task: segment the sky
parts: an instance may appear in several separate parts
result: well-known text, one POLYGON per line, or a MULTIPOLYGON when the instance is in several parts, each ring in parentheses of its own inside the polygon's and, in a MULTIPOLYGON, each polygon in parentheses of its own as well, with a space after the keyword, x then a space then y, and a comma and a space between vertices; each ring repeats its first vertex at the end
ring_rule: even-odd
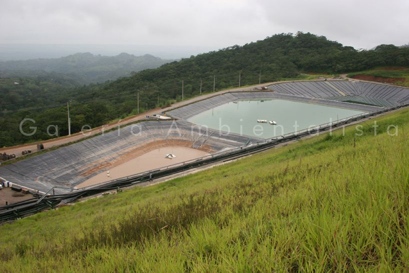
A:
POLYGON ((281 33, 309 32, 358 49, 370 49, 381 44, 405 45, 409 43, 409 0, 311 0, 307 1, 293 0, 151 0, 34 0, 1 0, 0 11, 0 55, 21 53, 28 45, 39 54, 41 50, 51 53, 53 48, 44 45, 54 45, 54 49, 65 46, 68 51, 85 50, 95 54, 110 52, 114 55, 124 51, 153 54, 162 57, 186 57, 235 45, 242 45, 281 33))

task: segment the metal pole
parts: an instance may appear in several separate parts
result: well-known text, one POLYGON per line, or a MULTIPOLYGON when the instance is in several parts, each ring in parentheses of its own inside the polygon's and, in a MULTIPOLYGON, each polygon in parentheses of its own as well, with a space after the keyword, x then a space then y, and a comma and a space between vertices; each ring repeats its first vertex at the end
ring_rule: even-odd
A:
POLYGON ((182 79, 182 101, 184 98, 184 82, 182 79))
POLYGON ((214 76, 213 88, 213 92, 215 92, 216 80, 215 74, 214 76))
POLYGON ((140 111, 139 110, 140 101, 139 98, 139 91, 137 94, 137 113, 139 114, 140 111))
POLYGON ((68 134, 70 137, 71 133, 71 122, 70 115, 69 106, 69 102, 67 102, 67 108, 68 124, 68 134))
POLYGON ((241 87, 241 70, 239 73, 239 87, 241 87))
POLYGON ((200 94, 202 94, 202 80, 201 78, 200 85, 200 94))

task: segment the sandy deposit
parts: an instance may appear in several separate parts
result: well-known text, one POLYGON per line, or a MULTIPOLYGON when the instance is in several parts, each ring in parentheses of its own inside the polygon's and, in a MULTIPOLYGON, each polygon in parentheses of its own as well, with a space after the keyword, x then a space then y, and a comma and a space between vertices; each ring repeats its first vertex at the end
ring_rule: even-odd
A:
POLYGON ((4 188, 0 190, 0 206, 4 206, 7 204, 11 204, 22 201, 23 201, 34 198, 33 197, 33 195, 28 193, 14 191, 10 188, 4 188))
POLYGON ((209 152, 182 146, 166 146, 158 148, 152 150, 145 147, 145 149, 139 149, 133 153, 126 155, 115 164, 108 164, 104 166, 103 171, 84 182, 76 186, 76 188, 82 188, 110 181, 111 180, 120 178, 151 170, 161 168, 208 155, 209 155, 209 152), (177 157, 171 159, 166 157, 167 154, 172 154, 177 157))

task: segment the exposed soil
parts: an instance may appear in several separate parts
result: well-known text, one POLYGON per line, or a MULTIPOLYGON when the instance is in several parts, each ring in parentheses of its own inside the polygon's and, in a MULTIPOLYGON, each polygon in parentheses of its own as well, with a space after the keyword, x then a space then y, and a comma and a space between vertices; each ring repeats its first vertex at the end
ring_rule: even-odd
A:
POLYGON ((138 150, 133 153, 129 153, 125 156, 122 157, 113 164, 103 169, 98 169, 93 177, 76 186, 75 188, 81 188, 107 182, 116 179, 156 169, 160 169, 175 164, 182 164, 187 161, 210 155, 208 152, 201 150, 192 148, 186 144, 187 140, 183 145, 170 145, 163 146, 151 145, 144 150, 138 150), (168 154, 176 155, 176 157, 168 158, 168 154), (152 146, 155 149, 151 149, 152 146))
POLYGON ((33 195, 29 193, 19 192, 15 191, 10 188, 4 188, 0 190, 0 206, 4 206, 7 204, 11 204, 22 201, 27 200, 33 198, 33 195))
POLYGON ((352 77, 352 78, 360 80, 371 81, 383 83, 395 84, 400 83, 405 81, 405 78, 395 78, 379 77, 368 75, 360 74, 352 77))
MULTIPOLYGON (((193 142, 184 140, 158 140, 152 142, 141 145, 133 148, 127 151, 122 155, 113 161, 109 162, 103 159, 100 160, 99 163, 93 163, 94 166, 90 166, 86 171, 81 174, 83 176, 88 176, 95 173, 105 169, 110 169, 123 164, 133 159, 156 149, 163 148, 161 147, 175 146, 191 148, 193 142)), ((199 150, 208 153, 214 152, 209 145, 204 145, 197 149, 199 150)))

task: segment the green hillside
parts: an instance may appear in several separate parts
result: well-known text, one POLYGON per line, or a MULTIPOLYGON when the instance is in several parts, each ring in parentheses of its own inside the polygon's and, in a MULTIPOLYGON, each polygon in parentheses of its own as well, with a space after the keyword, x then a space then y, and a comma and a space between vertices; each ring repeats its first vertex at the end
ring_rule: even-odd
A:
POLYGON ((105 90, 138 90, 148 86, 150 90, 155 91, 163 97, 176 99, 181 95, 181 81, 184 81, 185 97, 199 94, 201 85, 203 91, 209 92, 213 91, 214 83, 216 91, 223 88, 256 84, 260 82, 269 82, 287 78, 299 77, 301 73, 321 73, 336 74, 370 69, 379 66, 409 66, 409 48, 401 48, 391 45, 381 45, 372 50, 366 50, 359 51, 349 46, 344 46, 337 42, 328 40, 326 37, 300 32, 296 34, 278 34, 259 41, 250 43, 243 46, 232 46, 218 51, 197 55, 177 62, 169 63, 155 70, 146 70, 129 78, 124 78, 110 84, 105 90))
POLYGON ((405 109, 387 116, 372 118, 363 124, 305 140, 194 174, 153 186, 124 191, 38 214, 1 227, 0 246, 0 272, 335 272, 354 271, 404 272, 409 270, 409 161, 408 129, 409 110, 405 109))

